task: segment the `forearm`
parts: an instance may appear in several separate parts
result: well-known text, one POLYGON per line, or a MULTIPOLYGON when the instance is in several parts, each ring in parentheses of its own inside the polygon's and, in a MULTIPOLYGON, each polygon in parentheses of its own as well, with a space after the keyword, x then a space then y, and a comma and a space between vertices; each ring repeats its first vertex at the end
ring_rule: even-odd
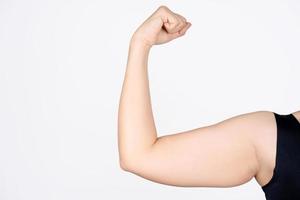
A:
POLYGON ((148 73, 147 67, 148 63, 148 58, 150 51, 150 47, 142 44, 133 40, 130 41, 128 57, 125 75, 119 104, 118 123, 118 140, 120 159, 120 163, 125 163, 138 158, 148 151, 157 138, 157 135, 151 105, 151 100, 149 88, 148 73))

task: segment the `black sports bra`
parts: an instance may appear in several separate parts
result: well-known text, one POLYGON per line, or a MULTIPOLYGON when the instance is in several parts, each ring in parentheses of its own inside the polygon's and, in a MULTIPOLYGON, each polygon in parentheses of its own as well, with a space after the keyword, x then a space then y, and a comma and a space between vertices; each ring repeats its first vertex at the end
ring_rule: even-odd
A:
POLYGON ((272 178, 268 183, 261 187, 265 194, 266 200, 300 200, 300 124, 296 117, 292 114, 283 115, 273 112, 276 120, 277 129, 276 150, 276 160, 272 178))

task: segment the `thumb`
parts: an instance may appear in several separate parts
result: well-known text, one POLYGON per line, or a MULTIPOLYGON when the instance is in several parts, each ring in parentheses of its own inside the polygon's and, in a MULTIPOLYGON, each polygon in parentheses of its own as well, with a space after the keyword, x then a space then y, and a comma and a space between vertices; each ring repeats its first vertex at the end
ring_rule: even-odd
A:
POLYGON ((178 31, 174 33, 169 33, 168 36, 170 40, 172 40, 184 35, 185 35, 186 31, 190 28, 192 24, 190 22, 186 22, 186 24, 183 28, 178 31))

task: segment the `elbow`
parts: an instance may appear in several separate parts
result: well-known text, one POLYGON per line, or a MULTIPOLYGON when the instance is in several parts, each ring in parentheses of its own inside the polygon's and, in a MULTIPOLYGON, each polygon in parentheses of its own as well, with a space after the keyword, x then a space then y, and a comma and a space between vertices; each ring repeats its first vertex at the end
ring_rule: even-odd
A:
POLYGON ((133 158, 129 156, 127 152, 126 154, 123 149, 122 151, 119 151, 119 166, 121 169, 122 170, 127 171, 131 171, 132 165, 131 163, 133 162, 132 159, 133 158))
POLYGON ((140 155, 130 156, 120 156, 119 161, 119 165, 122 170, 134 173, 138 171, 144 170, 142 169, 145 168, 146 163, 145 163, 148 156, 145 154, 138 154, 140 155))
POLYGON ((124 171, 130 171, 129 165, 124 161, 122 160, 120 160, 119 163, 120 168, 124 171))
POLYGON ((151 159, 150 158, 151 148, 150 148, 146 150, 130 150, 125 151, 124 149, 119 151, 119 165, 122 170, 130 172, 135 173, 139 171, 140 172, 146 168, 144 167, 148 165, 151 159))
POLYGON ((138 163, 139 163, 138 161, 134 161, 122 160, 122 158, 119 162, 119 165, 120 167, 123 171, 132 172, 136 171, 138 163))

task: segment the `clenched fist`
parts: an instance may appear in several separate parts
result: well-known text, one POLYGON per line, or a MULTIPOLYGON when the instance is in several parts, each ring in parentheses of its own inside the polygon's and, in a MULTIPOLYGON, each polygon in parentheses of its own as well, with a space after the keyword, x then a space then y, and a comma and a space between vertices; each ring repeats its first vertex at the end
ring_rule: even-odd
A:
POLYGON ((191 23, 187 21, 184 17, 178 14, 171 11, 168 7, 164 6, 160 6, 155 12, 142 23, 134 33, 131 39, 131 41, 137 42, 150 47, 156 45, 166 43, 174 39, 184 35, 185 33, 191 25, 191 23))

